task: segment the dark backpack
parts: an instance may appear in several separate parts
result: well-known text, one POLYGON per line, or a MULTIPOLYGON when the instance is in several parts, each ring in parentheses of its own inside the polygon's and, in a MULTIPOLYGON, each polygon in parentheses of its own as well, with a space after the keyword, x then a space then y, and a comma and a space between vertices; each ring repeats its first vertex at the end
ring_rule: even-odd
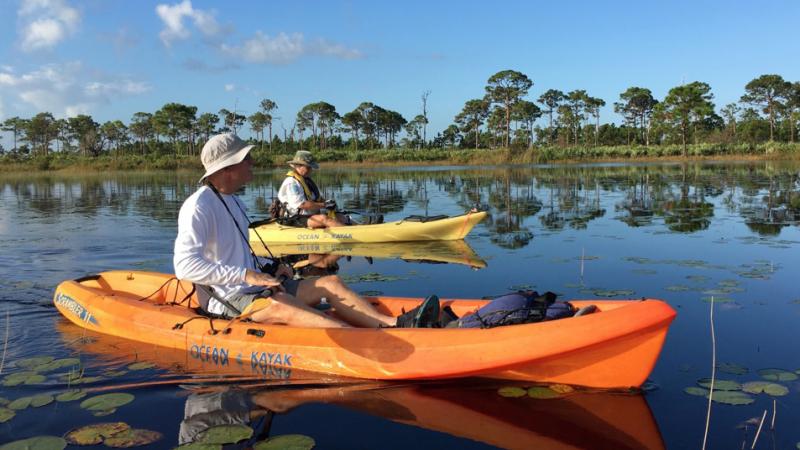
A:
POLYGON ((495 298, 476 311, 457 320, 457 328, 491 328, 499 326, 538 322, 572 316, 574 312, 572 306, 567 302, 555 302, 556 294, 549 292, 540 295, 535 291, 520 291, 495 298))

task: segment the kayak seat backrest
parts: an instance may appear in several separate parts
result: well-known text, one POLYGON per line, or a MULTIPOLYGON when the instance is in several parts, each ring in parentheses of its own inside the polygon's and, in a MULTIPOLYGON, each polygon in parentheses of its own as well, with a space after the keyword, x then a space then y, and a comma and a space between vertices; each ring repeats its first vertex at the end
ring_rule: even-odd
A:
POLYGON ((423 216, 419 215, 412 215, 403 219, 404 221, 413 222, 420 222, 424 223, 444 219, 449 217, 446 215, 423 216))
POLYGON ((198 308, 203 311, 208 311, 209 300, 213 295, 210 287, 194 283, 194 286, 196 290, 197 305, 190 305, 190 307, 198 308))

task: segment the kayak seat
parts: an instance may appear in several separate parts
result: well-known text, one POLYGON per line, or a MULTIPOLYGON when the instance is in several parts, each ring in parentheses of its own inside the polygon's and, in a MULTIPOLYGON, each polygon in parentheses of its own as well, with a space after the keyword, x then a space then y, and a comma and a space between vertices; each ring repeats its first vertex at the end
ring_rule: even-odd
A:
POLYGON ((412 215, 403 219, 404 221, 413 222, 420 222, 424 223, 448 218, 448 215, 421 216, 423 215, 412 215))

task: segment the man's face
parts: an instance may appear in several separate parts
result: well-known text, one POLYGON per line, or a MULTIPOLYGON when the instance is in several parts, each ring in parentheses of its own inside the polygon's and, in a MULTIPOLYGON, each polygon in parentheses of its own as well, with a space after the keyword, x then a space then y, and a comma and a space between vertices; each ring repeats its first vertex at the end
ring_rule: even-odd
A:
POLYGON ((250 182, 253 178, 253 161, 249 152, 240 163, 230 166, 226 169, 228 173, 231 184, 237 187, 233 190, 237 190, 242 186, 250 182))

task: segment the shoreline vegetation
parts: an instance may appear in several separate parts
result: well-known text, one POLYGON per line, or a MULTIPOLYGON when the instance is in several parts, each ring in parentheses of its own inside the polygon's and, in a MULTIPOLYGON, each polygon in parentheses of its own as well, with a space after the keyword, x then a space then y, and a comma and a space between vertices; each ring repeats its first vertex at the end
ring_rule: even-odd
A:
POLYGON ((341 165, 392 165, 447 164, 473 165, 662 160, 723 159, 800 159, 800 143, 796 143, 800 119, 800 82, 787 81, 777 74, 764 74, 746 84, 740 100, 717 109, 710 84, 695 81, 671 88, 663 99, 656 99, 649 88, 633 86, 620 93, 612 108, 623 119, 621 124, 601 123, 600 114, 607 102, 580 89, 564 93, 556 88, 544 91, 537 99, 528 95, 534 81, 520 71, 502 70, 488 78, 481 97, 468 100, 449 126, 434 136, 427 135, 429 90, 421 94, 421 112, 409 121, 399 112, 365 101, 348 113, 340 114, 334 105, 321 101, 307 104, 296 113, 290 131, 281 120, 282 138, 272 129, 278 104, 270 99, 261 99, 257 110, 249 116, 225 109, 198 114, 197 106, 169 102, 154 112, 135 112, 127 125, 117 119, 100 124, 87 114, 57 119, 51 112, 41 112, 28 119, 13 117, 0 123, 0 130, 13 138, 0 145, 0 171, 163 170, 200 169, 199 151, 211 135, 222 132, 237 133, 249 125, 254 158, 260 167, 283 166, 296 150, 311 150, 320 162, 341 165))
MULTIPOLYGON (((491 149, 407 149, 397 148, 356 151, 350 150, 331 150, 313 151, 323 168, 335 162, 337 166, 363 167, 381 166, 446 165, 470 165, 474 166, 511 164, 586 163, 621 162, 672 162, 706 160, 800 160, 800 143, 786 143, 768 142, 754 145, 699 144, 687 145, 685 157, 683 147, 679 145, 643 146, 509 148, 491 149)), ((87 157, 73 154, 51 153, 49 155, 23 158, 0 157, 0 173, 29 172, 58 172, 62 173, 114 171, 203 170, 198 155, 153 154, 143 155, 103 155, 87 157)), ((257 148, 252 151, 259 169, 283 168, 294 154, 276 154, 257 148)))

